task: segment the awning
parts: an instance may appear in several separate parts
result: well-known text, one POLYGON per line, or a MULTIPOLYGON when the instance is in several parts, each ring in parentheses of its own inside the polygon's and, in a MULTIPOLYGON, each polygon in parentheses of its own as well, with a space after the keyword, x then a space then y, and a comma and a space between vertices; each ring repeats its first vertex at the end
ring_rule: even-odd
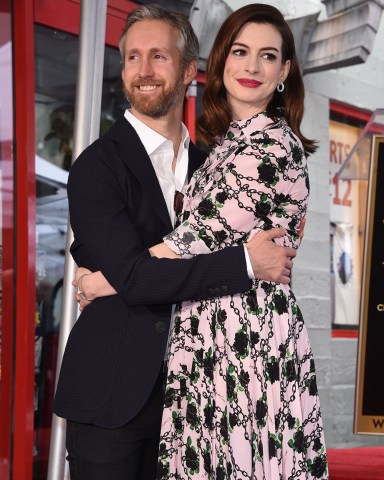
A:
POLYGON ((369 170, 372 152, 372 139, 374 135, 384 136, 384 108, 380 108, 375 110, 363 130, 359 138, 346 158, 339 171, 337 176, 341 179, 362 180, 368 180, 369 170))

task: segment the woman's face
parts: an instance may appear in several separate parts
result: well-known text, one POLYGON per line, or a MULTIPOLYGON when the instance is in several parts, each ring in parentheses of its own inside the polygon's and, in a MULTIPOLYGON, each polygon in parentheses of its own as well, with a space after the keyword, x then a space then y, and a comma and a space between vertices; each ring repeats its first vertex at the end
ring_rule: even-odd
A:
POLYGON ((230 106, 233 119, 240 120, 248 118, 265 110, 275 91, 277 84, 284 82, 288 74, 290 66, 290 60, 282 64, 282 37, 276 28, 269 24, 246 23, 241 29, 231 48, 225 64, 223 77, 227 95, 227 100, 230 106))

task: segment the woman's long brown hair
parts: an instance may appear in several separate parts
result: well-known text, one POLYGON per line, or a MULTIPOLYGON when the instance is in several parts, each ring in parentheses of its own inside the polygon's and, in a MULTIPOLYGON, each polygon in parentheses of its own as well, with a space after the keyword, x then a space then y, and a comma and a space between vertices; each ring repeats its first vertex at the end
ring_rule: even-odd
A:
POLYGON ((282 62, 291 61, 289 73, 284 83, 285 88, 282 93, 275 91, 272 98, 267 107, 266 111, 269 117, 275 122, 283 116, 292 130, 302 142, 306 156, 316 151, 317 147, 315 140, 307 139, 301 132, 300 127, 304 111, 304 84, 296 54, 293 35, 288 25, 280 11, 272 6, 264 4, 250 4, 235 11, 225 20, 217 35, 207 62, 206 77, 206 86, 202 101, 203 105, 203 114, 199 117, 197 126, 199 134, 206 143, 211 144, 215 141, 217 136, 221 136, 225 134, 232 119, 230 108, 227 99, 223 78, 225 63, 231 48, 241 29, 246 23, 270 24, 278 30, 282 38, 282 62))

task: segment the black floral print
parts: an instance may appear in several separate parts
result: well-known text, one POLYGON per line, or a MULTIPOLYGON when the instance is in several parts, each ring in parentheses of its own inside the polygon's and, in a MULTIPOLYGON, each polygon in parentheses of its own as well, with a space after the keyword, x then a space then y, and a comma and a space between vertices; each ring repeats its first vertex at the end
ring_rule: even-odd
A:
MULTIPOLYGON (((159 456, 158 479, 216 480, 249 479, 270 480, 293 478, 299 480, 328 479, 326 455, 313 358, 303 317, 289 286, 255 280, 250 290, 241 294, 193 302, 185 302, 177 308, 170 340, 167 382, 159 456)), ((194 175, 185 195, 181 224, 163 240, 171 249, 185 258, 242 244, 257 232, 277 226, 285 227, 287 235, 275 242, 297 248, 300 242, 298 229, 307 207, 309 187, 306 162, 301 144, 283 119, 274 124, 265 114, 259 114, 243 122, 231 124, 227 133, 215 146, 207 161, 194 175)))

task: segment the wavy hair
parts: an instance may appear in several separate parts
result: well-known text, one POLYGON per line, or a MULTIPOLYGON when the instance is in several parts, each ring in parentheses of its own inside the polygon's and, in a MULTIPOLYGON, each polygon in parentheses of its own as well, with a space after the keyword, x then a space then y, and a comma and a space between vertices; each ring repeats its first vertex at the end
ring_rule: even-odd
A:
POLYGON ((203 140, 209 144, 213 143, 217 137, 225 134, 232 119, 230 107, 227 101, 227 97, 223 79, 225 64, 231 48, 243 26, 248 23, 267 24, 272 25, 280 34, 282 38, 282 62, 290 61, 291 63, 288 75, 284 83, 285 87, 282 93, 275 91, 267 107, 266 112, 271 119, 275 122, 283 116, 292 130, 302 142, 306 156, 317 150, 316 140, 307 139, 301 132, 300 127, 304 111, 304 84, 295 49, 294 38, 289 26, 280 11, 274 7, 266 4, 250 4, 235 11, 225 20, 218 33, 215 40, 207 62, 206 77, 206 86, 202 101, 203 105, 203 112, 198 121, 198 131, 203 140))

